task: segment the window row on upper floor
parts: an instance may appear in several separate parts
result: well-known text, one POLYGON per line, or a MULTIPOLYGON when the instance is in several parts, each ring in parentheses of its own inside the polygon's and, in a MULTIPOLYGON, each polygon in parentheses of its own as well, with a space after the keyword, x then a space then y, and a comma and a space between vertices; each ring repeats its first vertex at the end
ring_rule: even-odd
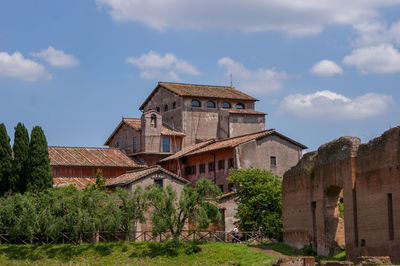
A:
MULTIPOLYGON (((166 104, 162 106, 163 110, 162 108, 163 112, 164 112, 168 111, 170 107, 168 104, 166 104)), ((171 105, 171 109, 176 109, 177 105, 176 101, 175 103, 174 101, 171 105)), ((159 107, 156 107, 156 110, 159 114, 161 111, 161 107, 157 106, 159 107)))
MULTIPOLYGON (((202 107, 202 105, 200 101, 196 99, 194 99, 193 101, 192 99, 191 106, 194 107, 202 107)), ((206 103, 206 107, 209 108, 216 108, 216 103, 213 101, 207 101, 206 103)), ((222 108, 230 109, 232 108, 232 104, 228 102, 224 102, 223 101, 222 108)), ((235 106, 236 109, 245 109, 245 105, 242 103, 237 103, 235 106)))

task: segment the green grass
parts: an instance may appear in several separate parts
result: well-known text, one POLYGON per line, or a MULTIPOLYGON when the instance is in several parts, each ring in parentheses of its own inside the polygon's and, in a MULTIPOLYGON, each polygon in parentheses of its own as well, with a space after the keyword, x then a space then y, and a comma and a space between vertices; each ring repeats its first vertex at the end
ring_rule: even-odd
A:
POLYGON ((129 264, 136 265, 270 265, 276 258, 267 255, 261 252, 257 252, 244 245, 225 243, 197 243, 201 250, 197 253, 189 255, 184 252, 192 244, 187 243, 183 246, 178 248, 171 248, 171 244, 165 243, 135 242, 129 243, 117 242, 115 243, 83 244, 84 245, 61 244, 33 245, 0 245, 0 258, 1 264, 24 265, 60 265, 64 264, 97 265, 125 265, 129 264))
POLYGON ((346 253, 347 252, 343 251, 331 257, 320 256, 315 254, 313 255, 305 254, 303 250, 296 250, 289 246, 279 242, 277 243, 262 243, 255 246, 266 247, 270 248, 273 250, 281 253, 288 256, 314 256, 318 261, 321 260, 333 260, 342 261, 346 260, 346 253))

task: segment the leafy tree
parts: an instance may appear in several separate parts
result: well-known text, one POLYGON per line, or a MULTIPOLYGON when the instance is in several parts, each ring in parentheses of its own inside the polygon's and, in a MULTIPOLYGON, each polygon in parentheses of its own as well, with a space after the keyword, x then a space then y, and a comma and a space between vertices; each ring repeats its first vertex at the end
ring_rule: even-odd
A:
POLYGON ((27 130, 22 123, 18 123, 15 128, 13 150, 14 157, 13 162, 13 177, 12 181, 10 185, 13 192, 18 192, 22 193, 26 191, 27 177, 28 158, 29 152, 29 135, 27 130))
POLYGON ((282 221, 281 210, 282 200, 281 196, 282 190, 281 181, 280 177, 274 175, 269 171, 252 168, 248 169, 244 169, 232 170, 228 179, 229 182, 233 183, 236 189, 235 198, 238 203, 238 209, 237 216, 240 220, 240 226, 242 230, 251 231, 259 230, 273 232, 280 232, 282 229, 282 221))
POLYGON ((4 123, 0 124, 0 195, 2 195, 10 189, 10 185, 12 178, 12 152, 10 144, 10 139, 7 133, 4 123))
POLYGON ((106 180, 102 177, 102 173, 101 169, 99 169, 97 170, 95 186, 97 189, 104 190, 105 188, 106 180))
POLYGON ((48 153, 48 148, 46 138, 40 126, 35 126, 32 130, 29 148, 28 165, 27 186, 27 190, 32 192, 39 191, 43 190, 47 188, 51 188, 53 184, 52 171, 51 173, 50 161, 48 153))
POLYGON ((189 221, 198 228, 207 228, 211 221, 217 221, 221 219, 219 209, 212 203, 220 193, 220 189, 209 180, 202 178, 197 181, 195 188, 187 185, 182 190, 179 201, 177 198, 177 193, 170 185, 165 188, 155 185, 148 186, 150 205, 153 209, 151 217, 154 235, 159 235, 168 232, 172 235, 174 241, 178 241, 179 237, 182 233, 185 224, 189 221))
POLYGON ((136 230, 137 222, 144 223, 146 220, 145 213, 148 209, 149 205, 148 207, 147 195, 139 185, 132 194, 128 189, 120 188, 117 189, 117 195, 121 202, 120 208, 122 213, 121 228, 125 233, 125 237, 129 242, 129 237, 132 231, 136 230))

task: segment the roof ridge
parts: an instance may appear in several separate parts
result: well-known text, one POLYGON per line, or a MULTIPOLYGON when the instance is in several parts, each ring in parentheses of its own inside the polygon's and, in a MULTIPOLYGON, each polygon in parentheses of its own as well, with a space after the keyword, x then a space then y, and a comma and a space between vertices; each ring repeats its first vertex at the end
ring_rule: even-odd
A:
POLYGON ((228 138, 217 140, 214 142, 219 142, 235 139, 248 136, 253 135, 264 133, 276 131, 275 129, 265 129, 267 130, 257 131, 259 132, 250 133, 238 136, 228 138))
POLYGON ((157 165, 153 165, 155 166, 149 166, 144 168, 131 170, 127 171, 125 174, 129 173, 133 173, 141 171, 149 170, 153 168, 161 168, 161 166, 157 165))
POLYGON ((49 145, 48 148, 73 148, 77 149, 75 148, 88 149, 98 149, 115 150, 120 150, 120 149, 112 147, 93 147, 77 146, 71 146, 55 145, 49 145))
POLYGON ((187 83, 173 82, 171 82, 159 81, 158 84, 164 83, 168 84, 172 84, 187 85, 204 86, 220 87, 229 88, 231 88, 235 89, 235 87, 231 86, 216 85, 206 84, 187 83))

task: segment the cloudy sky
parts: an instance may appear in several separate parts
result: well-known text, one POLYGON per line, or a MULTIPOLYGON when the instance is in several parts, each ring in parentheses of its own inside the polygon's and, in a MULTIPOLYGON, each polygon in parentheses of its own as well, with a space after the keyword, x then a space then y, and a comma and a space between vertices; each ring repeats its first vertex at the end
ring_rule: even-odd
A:
POLYGON ((42 125, 50 145, 89 146, 102 146, 122 117, 140 117, 139 106, 159 81, 171 81, 206 84, 229 85, 231 77, 235 87, 259 99, 255 109, 268 113, 267 127, 272 128, 314 149, 326 142, 343 135, 359 136, 364 142, 380 135, 383 131, 400 124, 400 0, 302 0, 219 0, 95 0, 45 1, 18 0, 2 2, 0 10, 0 121, 6 124, 9 134, 13 136, 13 129, 20 120, 30 129, 35 125, 42 125))

